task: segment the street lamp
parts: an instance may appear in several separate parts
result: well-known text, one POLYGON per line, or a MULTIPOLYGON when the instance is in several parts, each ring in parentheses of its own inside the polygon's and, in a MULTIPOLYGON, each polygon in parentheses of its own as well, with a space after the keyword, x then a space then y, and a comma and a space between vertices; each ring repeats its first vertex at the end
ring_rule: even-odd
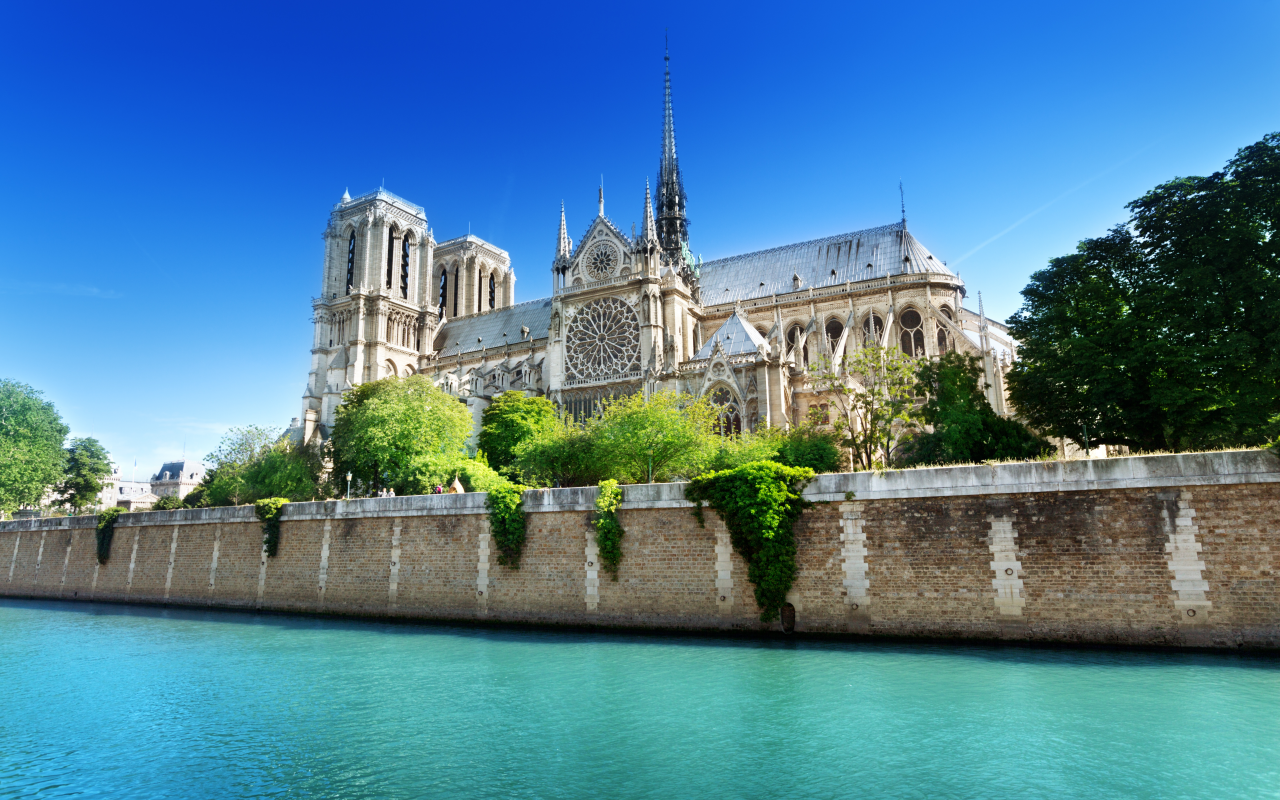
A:
POLYGON ((350 486, 352 477, 352 473, 348 472, 346 475, 347 483, 348 483, 346 499, 349 500, 350 498, 350 486))

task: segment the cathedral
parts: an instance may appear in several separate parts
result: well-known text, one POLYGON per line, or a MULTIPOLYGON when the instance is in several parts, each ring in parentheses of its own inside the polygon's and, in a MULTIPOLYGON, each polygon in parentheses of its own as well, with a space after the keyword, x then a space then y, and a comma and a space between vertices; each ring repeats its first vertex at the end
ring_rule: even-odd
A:
POLYGON ((1007 415, 1003 374, 1017 352, 1005 326, 962 307, 965 284, 908 231, 905 215, 898 222, 706 262, 693 258, 689 246, 688 199, 677 156, 668 55, 665 73, 661 156, 655 186, 645 188, 642 228, 628 236, 605 215, 602 188, 597 216, 576 243, 569 235, 562 205, 552 267, 552 296, 515 304, 515 273, 508 252, 471 234, 437 243, 423 208, 382 189, 353 198, 344 192, 324 232, 325 250, 321 295, 314 299, 312 363, 296 432, 307 442, 326 439, 345 391, 361 383, 391 376, 426 375, 470 408, 478 432, 481 414, 495 396, 508 390, 547 398, 578 418, 591 415, 605 396, 667 390, 708 397, 720 408, 722 431, 793 425, 825 402, 808 382, 806 365, 820 354, 836 359, 852 348, 873 344, 895 346, 914 357, 933 357, 952 349, 982 356, 991 406, 1007 415))

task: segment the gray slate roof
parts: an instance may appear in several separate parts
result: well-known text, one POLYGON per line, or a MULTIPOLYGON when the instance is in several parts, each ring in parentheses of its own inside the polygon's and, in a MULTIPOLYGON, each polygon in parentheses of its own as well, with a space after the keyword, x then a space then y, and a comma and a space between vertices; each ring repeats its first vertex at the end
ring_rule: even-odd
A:
POLYGON ((549 328, 553 298, 547 297, 480 314, 449 320, 437 333, 435 346, 440 358, 479 350, 483 347, 488 349, 499 348, 506 342, 513 345, 522 342, 521 326, 529 328, 529 340, 546 337, 549 328))
POLYGON ((695 359, 703 359, 710 358, 717 341, 721 342, 726 356, 757 352, 758 347, 766 343, 764 338, 736 310, 695 355, 695 359))
POLYGON ((909 234, 902 222, 893 224, 706 262, 700 266, 701 301, 708 306, 740 300, 746 300, 794 292, 793 276, 799 274, 801 290, 895 275, 926 272, 955 275, 909 234))

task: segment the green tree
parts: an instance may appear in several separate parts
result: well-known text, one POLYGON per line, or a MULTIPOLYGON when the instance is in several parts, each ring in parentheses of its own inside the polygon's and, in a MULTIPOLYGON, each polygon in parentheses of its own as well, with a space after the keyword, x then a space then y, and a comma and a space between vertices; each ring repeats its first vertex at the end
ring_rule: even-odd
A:
POLYGON ((104 485, 103 479, 111 475, 111 465, 108 453, 96 438, 72 438, 66 450, 66 475, 55 491, 61 496, 59 504, 77 513, 86 508, 97 505, 104 485))
POLYGON ((320 483, 324 467, 322 455, 317 447, 283 440, 277 442, 246 466, 242 474, 244 482, 248 489, 249 499, 286 498, 293 502, 307 501, 328 496, 328 489, 320 483))
POLYGON ((1019 356, 1007 376, 1010 402, 1030 425, 1052 436, 1071 438, 1079 445, 1118 444, 1146 451, 1166 448, 1165 411, 1153 402, 1154 383, 1164 379, 1164 371, 1183 356, 1163 338, 1157 309, 1163 290, 1149 268, 1140 244, 1126 227, 1117 226, 1104 237, 1081 241, 1075 254, 1052 259, 1047 269, 1036 272, 1023 292, 1024 305, 1009 321, 1011 334, 1020 341, 1019 356))
POLYGON ((438 388, 425 376, 416 375, 405 378, 389 378, 363 384, 345 395, 343 404, 339 406, 330 442, 335 489, 345 493, 347 471, 352 473, 355 487, 364 493, 388 487, 402 494, 424 474, 435 472, 443 465, 457 463, 466 458, 467 443, 472 427, 472 418, 465 405, 438 388))
POLYGON ((1009 377, 1010 399, 1033 427, 1087 446, 1116 443, 1149 450, 1260 444, 1266 440, 1269 419, 1280 411, 1280 331, 1274 323, 1280 310, 1280 134, 1272 134, 1238 152, 1222 171, 1207 177, 1178 178, 1159 186, 1127 207, 1133 212, 1129 225, 1115 228, 1105 237, 1082 241, 1075 254, 1052 260, 1023 291, 1025 305, 1009 322, 1012 334, 1021 341, 1020 356, 1009 377))
POLYGON ((231 429, 221 439, 218 447, 205 458, 206 463, 211 465, 201 483, 188 497, 197 496, 190 502, 210 506, 238 505, 252 502, 257 498, 246 476, 250 467, 263 458, 274 447, 280 436, 280 428, 251 425, 231 429))
POLYGON ((821 413, 811 408, 809 418, 794 426, 782 437, 774 461, 787 466, 806 468, 816 473, 830 473, 840 469, 843 458, 841 450, 842 437, 837 431, 828 427, 819 418, 821 413))
POLYGON ((548 427, 539 431, 537 435, 517 445, 512 472, 517 473, 522 483, 537 487, 594 485, 611 475, 611 466, 600 456, 598 426, 578 424, 568 416, 560 416, 548 427))
POLYGON ((882 348, 873 345, 863 348, 854 348, 837 361, 823 354, 811 360, 809 380, 815 391, 824 396, 831 406, 831 424, 841 438, 842 444, 850 450, 852 466, 856 469, 885 468, 897 460, 901 445, 917 430, 921 417, 915 405, 916 383, 916 361, 895 348, 882 348))
POLYGON ((500 472, 508 472, 515 463, 517 446, 549 430, 556 424, 556 408, 552 402, 543 397, 526 397, 519 392, 509 391, 498 395, 483 412, 481 428, 478 439, 478 446, 488 459, 489 465, 500 472))
POLYGON ((923 361, 918 371, 919 386, 928 397, 922 409, 924 422, 934 427, 933 432, 916 436, 906 448, 908 463, 926 464, 974 463, 990 460, 1036 458, 1052 450, 1052 446, 1017 421, 1001 417, 994 412, 985 394, 981 358, 949 351, 935 361, 923 361))
POLYGON ((627 483, 663 481, 692 476, 704 459, 703 454, 713 445, 712 430, 717 413, 705 398, 697 399, 673 392, 663 391, 652 394, 647 400, 640 393, 605 400, 599 418, 588 424, 596 428, 595 457, 608 465, 612 478, 627 483))
POLYGON ((185 508, 186 506, 183 500, 174 495, 159 497, 150 509, 155 511, 168 510, 175 510, 185 508))
POLYGON ((23 506, 36 506, 47 491, 63 477, 67 455, 62 446, 69 430, 52 404, 42 399, 41 393, 29 386, 12 380, 0 379, 0 511, 12 512, 23 506))

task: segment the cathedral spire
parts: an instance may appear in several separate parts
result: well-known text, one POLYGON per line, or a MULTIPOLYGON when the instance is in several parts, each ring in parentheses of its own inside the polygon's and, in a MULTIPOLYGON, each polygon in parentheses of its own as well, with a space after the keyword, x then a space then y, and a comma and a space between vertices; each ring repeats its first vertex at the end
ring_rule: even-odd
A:
POLYGON ((655 220, 653 214, 651 192, 648 180, 646 178, 646 187, 641 238, 646 243, 656 243, 658 239, 655 220))
POLYGON ((560 221, 556 254, 557 258, 570 256, 572 251, 572 246, 571 241, 567 233, 567 229, 564 206, 562 201, 561 217, 560 221))
POLYGON ((663 249, 671 256, 683 259, 683 251, 688 239, 686 208, 687 201, 677 159, 675 138, 668 48, 664 56, 665 65, 664 88, 664 118, 663 137, 658 182, 658 233, 663 249))

